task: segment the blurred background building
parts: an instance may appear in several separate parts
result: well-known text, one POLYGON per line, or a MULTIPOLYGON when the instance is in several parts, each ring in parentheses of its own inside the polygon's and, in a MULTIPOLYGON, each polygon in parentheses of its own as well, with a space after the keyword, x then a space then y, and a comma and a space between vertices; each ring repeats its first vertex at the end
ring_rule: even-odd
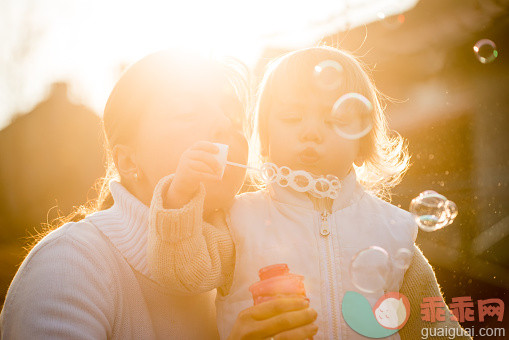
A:
POLYGON ((96 179, 104 174, 100 118, 92 111, 84 106, 71 103, 67 96, 67 85, 63 83, 54 83, 47 99, 37 105, 31 112, 15 115, 11 123, 0 132, 0 288, 3 302, 8 286, 17 268, 25 255, 23 247, 30 242, 30 236, 42 230, 42 223, 50 223, 60 215, 67 215, 77 206, 94 197, 95 192, 91 189, 96 179))
MULTIPOLYGON (((402 183, 393 191, 393 203, 407 209, 412 198, 425 190, 435 190, 458 204, 459 214, 453 224, 441 230, 430 233, 420 231, 417 242, 435 269, 448 303, 452 297, 472 296, 473 300, 502 297, 507 303, 509 287, 509 136, 509 37, 508 1, 422 0, 408 10, 392 13, 366 25, 338 26, 335 32, 328 32, 320 42, 352 51, 373 68, 372 76, 378 88, 393 100, 387 102, 387 113, 391 127, 408 139, 412 160, 412 166, 402 183), (481 63, 476 57, 472 47, 481 39, 489 39, 496 43, 499 56, 489 63, 481 63)), ((36 106, 31 112, 17 115, 0 133, 0 303, 22 257, 23 237, 35 232, 41 223, 56 217, 56 209, 67 215, 74 206, 94 197, 92 185, 105 171, 99 117, 84 106, 70 103, 64 83, 54 85, 48 98, 36 106)), ((265 48, 253 66, 253 72, 259 81, 269 60, 290 50, 293 46, 271 46, 265 48)), ((498 327, 508 324, 507 317, 502 324, 490 319, 483 324, 466 322, 463 326, 498 327)), ((284 41, 285 35, 275 34, 272 41, 284 41)), ((315 22, 319 31, 325 22, 315 22)), ((331 14, 329 20, 338 22, 331 14)))

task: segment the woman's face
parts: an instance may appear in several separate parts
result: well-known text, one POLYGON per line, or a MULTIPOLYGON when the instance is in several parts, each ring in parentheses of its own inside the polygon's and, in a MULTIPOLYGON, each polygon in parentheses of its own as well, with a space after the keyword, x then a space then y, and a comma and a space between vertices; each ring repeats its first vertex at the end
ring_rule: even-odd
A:
MULTIPOLYGON (((248 145, 238 118, 245 114, 244 109, 237 97, 228 92, 222 91, 219 85, 217 89, 206 91, 198 89, 189 89, 183 90, 178 94, 172 93, 171 98, 155 100, 148 108, 139 128, 136 145, 136 161, 145 185, 145 197, 152 197, 152 193, 158 181, 163 177, 176 171, 182 153, 198 141, 208 141, 229 145, 228 160, 243 164, 247 164, 248 152, 248 145)), ((205 210, 210 211, 221 208, 228 208, 242 185, 245 175, 245 169, 236 167, 227 166, 221 181, 205 183, 207 195, 205 201, 205 210)))

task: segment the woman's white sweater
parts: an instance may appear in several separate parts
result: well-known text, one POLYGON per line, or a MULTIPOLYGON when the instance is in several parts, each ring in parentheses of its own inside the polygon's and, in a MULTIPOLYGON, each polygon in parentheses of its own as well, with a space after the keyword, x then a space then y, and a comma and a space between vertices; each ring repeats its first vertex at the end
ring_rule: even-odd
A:
POLYGON ((217 337, 214 302, 216 291, 185 297, 173 296, 150 278, 146 256, 149 215, 150 209, 135 197, 117 181, 110 181, 110 188, 115 204, 109 209, 91 214, 81 221, 68 223, 50 233, 36 245, 22 263, 10 286, 0 318, 0 339, 160 339, 164 338, 189 339, 213 339, 217 337))

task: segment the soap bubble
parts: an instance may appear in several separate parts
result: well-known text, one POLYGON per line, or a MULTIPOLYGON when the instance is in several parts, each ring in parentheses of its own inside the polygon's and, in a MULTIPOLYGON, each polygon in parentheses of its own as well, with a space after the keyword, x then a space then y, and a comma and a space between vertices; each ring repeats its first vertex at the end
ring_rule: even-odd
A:
POLYGON ((330 174, 326 176, 326 178, 330 183, 332 187, 332 189, 337 191, 338 190, 341 188, 341 184, 339 180, 336 176, 330 174))
POLYGON ((341 184, 339 180, 336 176, 332 175, 327 175, 326 178, 329 182, 331 187, 330 188, 328 192, 329 194, 329 198, 333 199, 337 199, 339 196, 339 191, 341 187, 341 184))
POLYGON ((457 206, 454 202, 450 201, 444 196, 435 192, 435 191, 428 190, 423 192, 411 201, 410 207, 410 211, 414 216, 415 220, 419 227, 421 229, 425 231, 434 231, 442 228, 452 223, 458 212, 457 206))
POLYGON ((405 269, 409 268, 413 256, 413 252, 411 250, 404 248, 400 248, 392 258, 394 267, 397 268, 401 269, 405 269))
POLYGON ((329 198, 333 199, 337 199, 339 196, 338 192, 335 190, 330 190, 329 193, 329 198))
POLYGON ((278 178, 277 182, 279 186, 283 187, 287 187, 289 184, 289 182, 287 178, 283 177, 279 178, 278 178))
POLYGON ((475 54, 477 58, 481 63, 486 64, 491 62, 497 58, 498 52, 496 46, 494 42, 488 39, 481 39, 474 45, 473 49, 475 54))
POLYGON ((292 172, 290 168, 286 166, 283 166, 278 169, 277 183, 282 187, 287 187, 289 184, 288 176, 289 176, 291 172, 292 172))
POLYGON ((355 93, 347 93, 339 98, 335 103, 332 109, 331 117, 334 131, 343 138, 351 140, 359 139, 369 133, 372 128, 372 116, 373 106, 369 100, 361 94, 355 93))
POLYGON ((317 178, 315 182, 314 190, 318 195, 320 197, 327 197, 329 191, 331 186, 328 180, 324 178, 317 178))
POLYGON ((337 176, 330 174, 325 176, 318 176, 303 170, 293 170, 286 166, 279 167, 272 163, 265 163, 259 168, 261 178, 268 184, 271 183, 276 183, 282 187, 289 187, 298 192, 307 192, 318 198, 330 198, 335 199, 338 197, 338 193, 341 187, 341 183, 337 177, 337 176))
POLYGON ((282 177, 286 177, 289 176, 292 171, 289 167, 285 166, 281 166, 278 170, 278 176, 282 177))
POLYGON ((380 20, 383 26, 384 26, 391 29, 395 29, 402 25, 405 21, 405 17, 404 14, 398 12, 395 8, 388 7, 378 12, 377 11, 377 16, 380 20))
POLYGON ((372 246, 358 252, 353 258, 350 264, 350 277, 354 286, 363 292, 368 293, 385 290, 391 270, 391 264, 389 254, 383 248, 376 246, 372 246))
POLYGON ((262 178, 266 183, 270 183, 276 181, 278 176, 278 169, 276 165, 272 163, 264 163, 260 169, 262 178))
POLYGON ((337 62, 332 60, 326 60, 321 62, 314 67, 313 75, 316 83, 320 88, 327 90, 334 90, 338 89, 341 85, 343 80, 343 69, 341 65, 337 62))
POLYGON ((446 210, 448 215, 449 223, 447 224, 452 224, 453 220, 455 219, 458 214, 458 209, 456 204, 452 201, 449 201, 449 199, 446 203, 446 210))
POLYGON ((311 190, 313 186, 313 178, 308 172, 301 170, 297 170, 292 172, 291 173, 288 177, 288 180, 290 184, 290 187, 299 192, 305 192, 311 190))

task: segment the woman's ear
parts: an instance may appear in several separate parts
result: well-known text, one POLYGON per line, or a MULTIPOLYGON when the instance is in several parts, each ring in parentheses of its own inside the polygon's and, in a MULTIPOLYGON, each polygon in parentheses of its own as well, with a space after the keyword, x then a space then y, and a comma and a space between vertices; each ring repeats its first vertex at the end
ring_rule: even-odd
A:
POLYGON ((113 160, 121 178, 130 180, 132 179, 136 180, 138 175, 138 165, 136 161, 135 150, 131 147, 126 145, 118 144, 113 147, 112 152, 113 160))

